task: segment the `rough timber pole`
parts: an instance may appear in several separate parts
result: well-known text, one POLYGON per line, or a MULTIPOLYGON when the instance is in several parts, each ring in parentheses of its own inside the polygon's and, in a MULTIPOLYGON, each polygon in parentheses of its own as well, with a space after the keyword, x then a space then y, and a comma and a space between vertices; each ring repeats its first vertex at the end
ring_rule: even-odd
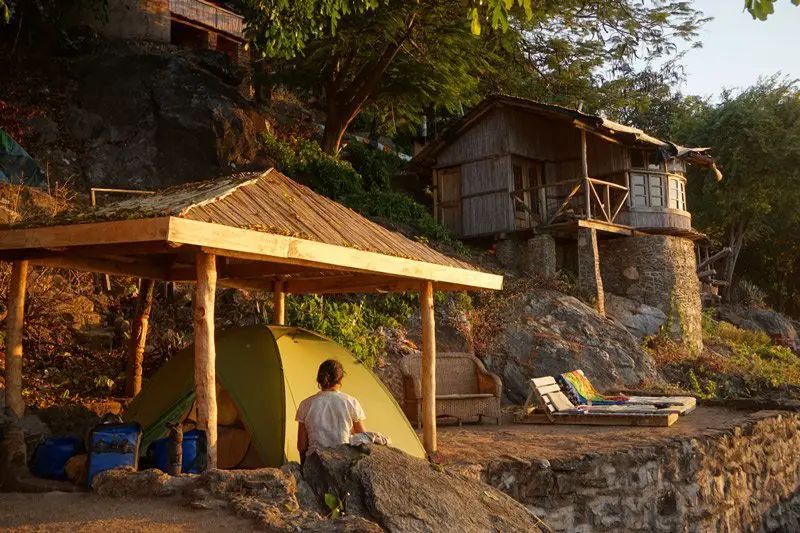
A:
POLYGON ((587 220, 592 218, 591 211, 591 191, 590 189, 591 185, 589 181, 588 163, 587 144, 587 136, 585 130, 581 129, 580 131, 581 139, 581 165, 582 175, 584 182, 584 196, 586 216, 587 220))
POLYGON ((427 454, 434 454, 437 450, 436 415, 436 353, 433 287, 431 282, 427 282, 423 285, 420 297, 422 328, 422 407, 423 429, 423 443, 427 454))
POLYGON ((196 400, 199 426, 207 434, 208 468, 212 469, 217 467, 217 415, 215 363, 214 316, 215 293, 217 277, 215 255, 197 253, 196 260, 197 279, 194 296, 194 335, 195 351, 194 356, 196 400))
POLYGON ((126 369, 125 390, 126 397, 133 398, 140 392, 142 383, 142 369, 143 357, 148 331, 148 327, 153 301, 154 283, 153 279, 142 279, 136 306, 136 315, 132 324, 129 351, 126 369))
POLYGON ((23 418, 25 406, 22 396, 22 344, 24 313, 24 304, 27 280, 28 262, 24 261, 13 262, 8 299, 8 308, 6 322, 7 329, 6 338, 6 368, 5 373, 6 403, 11 412, 19 418, 23 418))
POLYGON ((273 320, 276 325, 285 325, 285 295, 284 291, 285 281, 279 280, 274 282, 273 291, 273 296, 274 306, 273 311, 274 315, 273 320))

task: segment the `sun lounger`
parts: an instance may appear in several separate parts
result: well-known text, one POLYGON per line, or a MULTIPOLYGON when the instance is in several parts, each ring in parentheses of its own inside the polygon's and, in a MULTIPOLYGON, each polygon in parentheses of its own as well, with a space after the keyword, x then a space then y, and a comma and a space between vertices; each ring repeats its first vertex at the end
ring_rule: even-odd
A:
POLYGON ((640 406, 656 406, 662 408, 669 408, 669 412, 674 412, 680 415, 685 415, 695 410, 696 406, 696 398, 686 396, 663 396, 659 397, 643 396, 626 396, 622 395, 606 396, 599 394, 581 369, 561 375, 557 380, 562 386, 570 387, 572 394, 582 404, 590 404, 595 408, 597 402, 591 400, 606 399, 613 401, 604 402, 613 406, 620 405, 626 407, 635 405, 640 406), (583 382, 582 387, 573 387, 571 376, 578 375, 583 382), (621 398, 627 398, 624 402, 616 401, 621 398))
MULTIPOLYGON (((679 414, 668 408, 661 410, 658 406, 645 404, 635 405, 575 406, 562 391, 552 376, 530 379, 531 392, 525 405, 525 412, 528 416, 536 406, 546 416, 546 420, 540 421, 558 424, 614 425, 669 426, 678 420, 679 414)), ((531 417, 530 421, 534 422, 538 420, 531 417)))

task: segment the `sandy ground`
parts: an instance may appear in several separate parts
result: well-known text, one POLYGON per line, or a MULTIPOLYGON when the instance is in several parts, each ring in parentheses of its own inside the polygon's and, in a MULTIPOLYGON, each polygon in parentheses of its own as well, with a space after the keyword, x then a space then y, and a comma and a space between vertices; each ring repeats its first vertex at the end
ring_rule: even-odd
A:
POLYGON ((443 423, 439 426, 438 447, 442 461, 446 463, 482 463, 489 459, 506 455, 522 458, 568 459, 590 453, 606 452, 650 445, 675 439, 713 434, 730 429, 756 415, 751 412, 734 410, 718 407, 700 407, 694 412, 682 417, 670 427, 580 426, 532 424, 514 424, 505 422, 499 426, 488 423, 459 427, 443 423))
POLYGON ((102 498, 88 493, 64 493, 56 492, 41 494, 0 494, 0 531, 27 532, 78 532, 85 533, 146 532, 171 533, 200 531, 207 532, 255 531, 254 523, 237 517, 225 510, 197 510, 184 506, 180 501, 171 499, 152 499, 142 500, 102 498))

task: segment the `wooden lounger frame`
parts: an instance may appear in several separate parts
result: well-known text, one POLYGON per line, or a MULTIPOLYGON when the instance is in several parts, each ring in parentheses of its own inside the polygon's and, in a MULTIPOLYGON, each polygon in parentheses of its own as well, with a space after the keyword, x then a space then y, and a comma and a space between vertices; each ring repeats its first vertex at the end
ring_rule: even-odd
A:
POLYGON ((565 412, 563 411, 576 408, 563 393, 552 376, 534 378, 530 380, 531 390, 524 408, 526 421, 532 423, 542 423, 582 425, 619 425, 668 427, 677 421, 679 417, 678 413, 670 412, 665 413, 648 411, 637 411, 633 408, 631 412, 621 413, 605 413, 593 412, 579 413, 565 412), (544 414, 546 418, 530 416, 534 409, 534 402, 544 414))

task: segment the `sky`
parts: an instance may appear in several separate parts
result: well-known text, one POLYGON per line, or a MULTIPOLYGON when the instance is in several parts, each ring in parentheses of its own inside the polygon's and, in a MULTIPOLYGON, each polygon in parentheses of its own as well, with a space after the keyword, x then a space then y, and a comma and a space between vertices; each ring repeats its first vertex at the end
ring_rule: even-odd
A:
POLYGON ((723 88, 743 88, 754 84, 760 76, 769 76, 779 71, 791 78, 800 78, 800 6, 793 6, 789 0, 776 0, 774 13, 765 21, 754 20, 749 13, 742 11, 744 0, 694 0, 693 6, 714 18, 699 31, 703 47, 689 51, 684 58, 687 80, 681 89, 683 93, 717 97, 723 88))

